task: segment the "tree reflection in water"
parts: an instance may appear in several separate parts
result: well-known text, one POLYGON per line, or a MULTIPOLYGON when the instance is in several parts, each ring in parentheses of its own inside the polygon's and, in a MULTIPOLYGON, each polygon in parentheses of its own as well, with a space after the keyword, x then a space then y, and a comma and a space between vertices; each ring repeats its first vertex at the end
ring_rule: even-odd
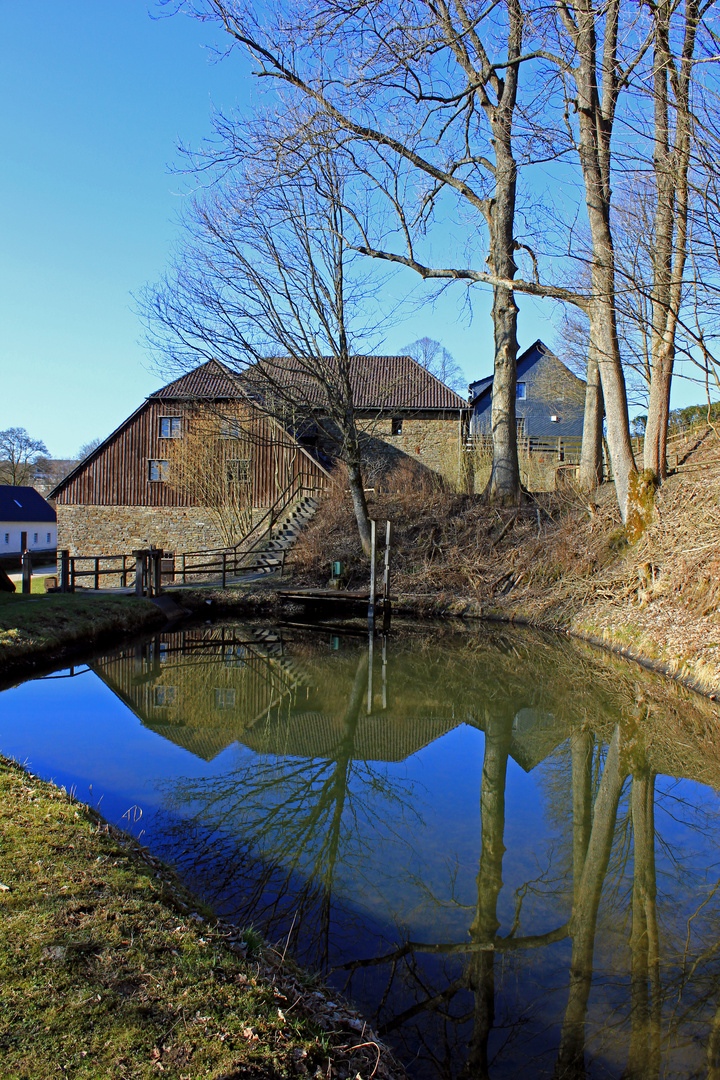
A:
MULTIPOLYGON (((565 642, 504 631, 460 640, 398 642, 374 694, 367 649, 317 650, 302 636, 286 647, 280 635, 269 644, 248 627, 198 632, 180 645, 167 635, 164 663, 157 663, 162 641, 128 673, 115 658, 101 673, 153 728, 187 746, 244 744, 236 764, 217 777, 176 782, 167 790, 164 844, 181 872, 218 909, 257 926, 357 998, 419 1076, 464 1077, 644 1078, 706 1076, 720 1080, 720 866, 715 792, 687 784, 688 779, 714 785, 720 776, 715 707, 645 673, 565 642), (431 793, 391 764, 400 762, 462 725, 483 731, 474 899, 470 902, 467 857, 441 886, 438 854, 427 843, 431 793), (542 796, 547 842, 526 852, 507 851, 508 763, 511 758, 533 777, 542 796), (421 907, 438 940, 411 941, 409 912, 421 907), (220 722, 207 703, 233 701, 220 722), (462 927, 461 936, 442 941, 443 930, 462 927), (154 710, 138 702, 153 687, 154 710)), ((446 848, 441 857, 452 856, 454 836, 450 815, 446 848)))

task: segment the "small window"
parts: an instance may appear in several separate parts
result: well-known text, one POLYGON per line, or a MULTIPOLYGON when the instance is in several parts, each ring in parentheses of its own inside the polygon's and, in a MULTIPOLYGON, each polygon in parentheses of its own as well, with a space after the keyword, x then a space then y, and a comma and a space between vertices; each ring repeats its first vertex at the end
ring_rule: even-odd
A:
POLYGON ((244 433, 242 428, 241 421, 237 419, 224 419, 221 423, 220 434, 222 438, 235 439, 240 439, 244 433))
POLYGON ((10 534, 6 532, 4 535, 4 540, 5 544, 9 544, 10 540, 10 534))
POLYGON ((219 709, 228 708, 234 708, 236 701, 236 693, 235 689, 227 688, 215 688, 215 707, 219 709))
POLYGON ((169 479, 169 461, 160 459, 149 459, 149 481, 165 481, 169 479))
POLYGON ((516 387, 516 399, 521 400, 526 400, 526 384, 523 382, 517 382, 516 387))
POLYGON ((48 532, 46 535, 46 543, 49 544, 51 543, 51 533, 48 532))
POLYGON ((174 704, 176 700, 176 692, 177 688, 174 686, 168 686, 158 685, 153 688, 154 706, 162 707, 174 704))
POLYGON ((391 423, 391 433, 394 437, 402 434, 402 429, 403 423, 402 418, 392 418, 391 423))
POLYGON ((179 417, 160 417, 160 438, 180 438, 182 435, 182 419, 179 417))
POLYGON ((246 484, 249 482, 251 475, 251 463, 250 459, 230 459, 227 463, 228 475, 228 479, 231 483, 246 484))
POLYGON ((33 543, 37 544, 38 543, 39 535, 36 531, 33 535, 33 543))

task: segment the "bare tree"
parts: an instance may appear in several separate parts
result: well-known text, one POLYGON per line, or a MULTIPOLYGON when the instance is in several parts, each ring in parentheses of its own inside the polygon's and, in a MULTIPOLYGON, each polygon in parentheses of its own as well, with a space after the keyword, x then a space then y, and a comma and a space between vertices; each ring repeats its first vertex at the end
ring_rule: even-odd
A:
POLYGON ((99 437, 96 437, 81 445, 77 452, 77 461, 82 462, 92 454, 101 444, 103 440, 99 437))
POLYGON ((238 421, 225 431, 213 413, 190 413, 185 419, 184 437, 170 440, 168 454, 168 483, 171 488, 186 496, 188 501, 208 508, 216 522, 223 544, 231 546, 250 531, 252 524, 252 457, 253 433, 238 421))
MULTIPOLYGON (((293 87, 333 134, 375 193, 372 213, 356 216, 360 252, 410 268, 426 281, 479 283, 492 287, 495 348, 492 419, 493 467, 486 495, 500 502, 516 502, 520 496, 515 414, 517 335, 516 291, 584 304, 574 291, 539 283, 534 255, 515 235, 517 168, 514 150, 519 78, 526 18, 519 0, 508 0, 488 8, 458 0, 436 5, 427 0, 400 5, 387 2, 351 7, 328 0, 311 10, 289 2, 268 20, 229 0, 189 0, 173 6, 202 19, 216 19, 236 43, 245 46, 259 66, 259 74, 293 87), (470 220, 462 253, 455 265, 432 266, 417 250, 436 218, 444 217, 450 199, 455 199, 458 215, 470 220), (532 280, 519 278, 515 255, 525 248, 533 265, 532 280), (477 251, 476 235, 486 230, 486 250, 477 251)), ((547 130, 531 124, 528 109, 523 115, 526 157, 546 156, 551 140, 547 130)), ((228 120, 221 154, 226 162, 239 159, 228 120)), ((531 99, 543 97, 536 86, 531 99)))
POLYGON ((10 428, 0 432, 0 483, 15 486, 30 486, 34 480, 36 467, 42 458, 50 454, 43 441, 31 437, 25 428, 10 428))
POLYGON ((367 328, 360 323, 377 286, 357 271, 362 259, 346 246, 343 178, 326 143, 307 128, 305 152, 310 145, 313 153, 301 158, 283 138, 279 119, 275 127, 258 125, 244 133, 244 165, 194 201, 186 223, 187 245, 170 276, 144 295, 151 343, 164 359, 185 367, 196 366, 199 357, 221 359, 238 377, 238 387, 253 406, 298 434, 311 423, 345 466, 363 550, 370 552, 370 524, 364 489, 362 436, 354 405, 352 375, 353 354, 365 351, 357 345, 367 340, 367 328))
POLYGON ((405 346, 400 350, 400 354, 409 356, 443 383, 458 393, 462 393, 468 389, 464 373, 448 350, 437 340, 427 337, 423 337, 405 346))

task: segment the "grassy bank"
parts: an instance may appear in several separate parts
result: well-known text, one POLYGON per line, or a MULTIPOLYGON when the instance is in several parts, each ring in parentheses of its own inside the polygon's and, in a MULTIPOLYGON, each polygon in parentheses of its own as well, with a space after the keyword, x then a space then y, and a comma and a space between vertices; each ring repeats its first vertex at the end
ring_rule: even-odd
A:
POLYGON ((0 757, 0 1076, 35 1080, 62 1075, 82 1078, 208 1077, 249 1078, 297 1076, 348 1077, 400 1077, 404 1074, 356 1016, 338 1006, 286 965, 253 933, 213 923, 168 871, 122 834, 115 833, 87 808, 0 757))
POLYGON ((52 594, 44 595, 0 594, 0 668, 4 671, 24 666, 31 662, 38 664, 68 655, 71 650, 89 649, 119 636, 138 632, 164 622, 164 617, 151 602, 122 596, 92 596, 52 594))
MULTIPOLYGON (((568 631, 652 664, 707 693, 720 693, 720 444, 710 429, 688 447, 678 469, 656 494, 653 521, 639 541, 630 544, 622 526, 613 485, 605 485, 591 498, 568 485, 559 491, 535 494, 519 508, 498 509, 484 505, 480 496, 460 495, 429 484, 419 488, 400 473, 370 499, 370 514, 379 521, 393 520, 395 532, 392 585, 396 612, 429 616, 498 617, 568 631)), ((297 546, 293 558, 294 584, 312 586, 327 585, 330 561, 342 560, 348 568, 348 587, 368 587, 367 561, 361 552, 349 496, 338 489, 325 502, 297 546)))

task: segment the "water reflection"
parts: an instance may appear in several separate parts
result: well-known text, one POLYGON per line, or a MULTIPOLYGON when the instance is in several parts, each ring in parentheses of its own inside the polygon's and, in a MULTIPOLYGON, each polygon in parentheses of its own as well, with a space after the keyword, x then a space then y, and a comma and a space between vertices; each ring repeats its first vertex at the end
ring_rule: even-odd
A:
POLYGON ((217 626, 164 635, 94 663, 93 670, 150 730, 205 762, 230 754, 225 766, 213 774, 158 777, 164 804, 147 837, 209 901, 241 922, 251 919, 307 965, 321 969, 360 1003, 418 1076, 469 1077, 644 1078, 705 1076, 720 1080, 720 866, 716 786, 720 777, 715 706, 632 667, 608 661, 569 642, 508 631, 370 644, 239 626, 217 626))

